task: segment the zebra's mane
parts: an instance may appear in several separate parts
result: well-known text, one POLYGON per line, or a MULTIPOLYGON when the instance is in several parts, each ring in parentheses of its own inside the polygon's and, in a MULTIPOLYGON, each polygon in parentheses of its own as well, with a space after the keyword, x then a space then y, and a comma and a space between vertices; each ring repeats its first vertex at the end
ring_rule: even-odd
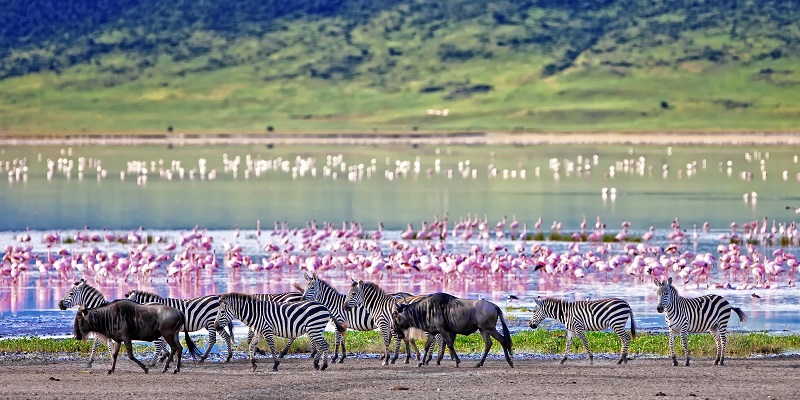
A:
POLYGON ((548 297, 541 300, 542 303, 546 302, 558 305, 561 304, 568 304, 572 302, 560 298, 556 298, 548 297))
POLYGON ((224 300, 245 301, 259 301, 256 297, 245 293, 237 292, 232 292, 224 294, 219 296, 220 300, 224 300))
MULTIPOLYGON (((107 301, 107 300, 103 294, 96 288, 83 281, 82 284, 82 289, 84 298, 85 298, 89 295, 94 294, 100 295, 98 296, 105 301, 107 301)), ((80 285, 76 285, 70 290, 74 290, 79 287, 80 287, 80 285)))
POLYGON ((363 287, 365 290, 369 290, 381 295, 385 296, 389 296, 380 286, 373 282, 363 282, 363 287))
POLYGON ((322 290, 329 289, 334 291, 338 293, 338 290, 325 280, 318 277, 313 278, 316 279, 319 283, 322 290))
POLYGON ((130 293, 135 293, 141 296, 146 297, 151 297, 159 299, 164 299, 164 297, 155 293, 146 291, 139 290, 135 290, 130 293))

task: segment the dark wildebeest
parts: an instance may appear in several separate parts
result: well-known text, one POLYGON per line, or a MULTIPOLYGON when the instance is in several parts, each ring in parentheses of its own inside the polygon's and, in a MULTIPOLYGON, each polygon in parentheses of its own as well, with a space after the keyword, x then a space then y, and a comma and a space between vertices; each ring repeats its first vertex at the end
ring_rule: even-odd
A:
POLYGON ((118 300, 93 308, 80 307, 74 323, 74 334, 76 339, 83 340, 90 332, 94 332, 114 341, 111 369, 107 373, 113 373, 120 348, 120 344, 124 342, 129 358, 135 362, 147 373, 149 369, 133 356, 132 340, 155 341, 162 336, 169 345, 171 352, 162 372, 166 372, 173 357, 178 353, 176 373, 180 371, 182 347, 178 335, 183 325, 187 347, 193 358, 201 353, 190 337, 184 325, 185 316, 182 312, 172 307, 158 304, 140 304, 127 300, 118 300))
POLYGON ((479 330, 485 342, 485 350, 481 359, 475 367, 482 366, 492 345, 491 336, 499 341, 503 349, 505 357, 509 365, 513 368, 513 363, 511 359, 512 345, 510 334, 501 310, 497 305, 483 300, 470 300, 460 299, 445 293, 435 293, 424 299, 408 305, 398 303, 392 316, 393 322, 393 328, 399 338, 404 339, 414 327, 430 334, 424 348, 426 359, 435 334, 441 334, 450 351, 452 357, 456 362, 456 368, 461 363, 454 349, 454 342, 456 334, 469 335, 479 330), (499 317, 503 330, 503 335, 496 331, 496 326, 499 317))

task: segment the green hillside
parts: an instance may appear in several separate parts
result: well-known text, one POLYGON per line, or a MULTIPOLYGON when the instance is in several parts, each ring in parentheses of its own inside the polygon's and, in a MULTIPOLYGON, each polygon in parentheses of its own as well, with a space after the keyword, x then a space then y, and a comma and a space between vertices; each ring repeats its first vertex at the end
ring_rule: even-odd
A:
POLYGON ((0 18, 0 131, 7 134, 136 133, 201 132, 297 132, 346 131, 665 131, 790 131, 800 128, 800 1, 545 0, 518 2, 485 0, 341 1, 160 1, 6 0, 0 18), (432 110, 448 110, 445 117, 432 110))

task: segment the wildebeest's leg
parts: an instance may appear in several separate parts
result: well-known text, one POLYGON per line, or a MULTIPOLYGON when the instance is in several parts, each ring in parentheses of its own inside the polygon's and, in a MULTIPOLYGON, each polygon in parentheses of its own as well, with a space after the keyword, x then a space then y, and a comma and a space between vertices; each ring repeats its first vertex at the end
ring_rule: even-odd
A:
POLYGON ((120 342, 115 341, 113 347, 111 351, 111 356, 112 360, 111 367, 107 372, 107 374, 112 374, 115 370, 115 366, 119 350, 120 350, 120 342))
POLYGON ((124 342, 128 356, 128 358, 135 362, 137 364, 143 369, 146 374, 148 373, 148 368, 141 362, 137 359, 135 357, 133 353, 132 342, 130 339, 128 339, 124 341, 124 342))
POLYGON ((182 348, 179 337, 179 328, 174 331, 173 335, 164 336, 164 340, 168 343, 170 347, 170 351, 169 356, 162 371, 163 374, 168 370, 170 363, 177 355, 176 368, 172 373, 179 373, 181 366, 181 357, 183 348, 182 348))
POLYGON ((418 363, 418 367, 420 367, 426 364, 426 360, 429 360, 429 357, 428 357, 431 345, 432 345, 433 340, 433 336, 429 334, 427 338, 424 346, 423 357, 418 363))
POLYGON ((492 346, 491 337, 488 330, 481 330, 480 333, 484 341, 485 345, 484 352, 479 362, 475 366, 475 368, 481 367, 484 363, 487 356, 492 346))
POLYGON ((442 335, 449 350, 450 350, 451 356, 456 363, 456 367, 458 367, 460 363, 460 359, 456 353, 454 347, 454 341, 456 337, 456 333, 441 332, 441 336, 442 335))
POLYGON ((573 331, 572 331, 568 329, 567 332, 566 342, 564 354, 562 359, 559 364, 564 364, 564 363, 568 358, 569 351, 573 340, 574 335, 573 331))
POLYGON ((501 345, 503 349, 505 358, 509 365, 513 368, 513 362, 511 359, 511 348, 507 344, 506 340, 504 338, 496 329, 488 330, 489 335, 497 340, 501 345))
POLYGON ((414 350, 416 355, 417 360, 420 360, 420 353, 415 340, 413 339, 407 339, 409 338, 405 339, 406 345, 406 359, 404 363, 407 364, 411 363, 410 362, 411 357, 410 348, 408 347, 413 347, 414 350))

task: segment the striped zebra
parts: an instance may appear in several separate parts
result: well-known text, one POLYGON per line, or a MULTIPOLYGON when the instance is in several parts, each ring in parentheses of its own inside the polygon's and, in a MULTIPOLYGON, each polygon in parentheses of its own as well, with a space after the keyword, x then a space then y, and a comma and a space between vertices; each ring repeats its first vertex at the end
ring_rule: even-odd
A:
MULTIPOLYGON (((280 303, 287 303, 303 301, 303 295, 298 292, 283 292, 285 293, 263 294, 252 294, 257 300, 264 301, 270 301, 280 303)), ((283 350, 279 353, 279 358, 283 358, 288 352, 295 339, 290 338, 283 350)), ((250 327, 247 334, 246 342, 249 343, 254 339, 254 332, 250 327)), ((267 355, 265 351, 256 346, 255 351, 258 354, 263 356, 267 355)), ((312 341, 312 357, 316 356, 316 348, 312 341)))
POLYGON ((628 350, 632 335, 635 340, 636 335, 635 324, 632 311, 628 303, 621 299, 613 298, 598 300, 573 302, 551 298, 535 299, 530 322, 530 328, 535 329, 546 318, 554 319, 564 324, 567 331, 566 346, 561 365, 567 360, 573 338, 577 335, 586 350, 591 364, 593 364, 593 355, 590 349, 585 333, 587 331, 600 331, 610 327, 619 336, 621 343, 620 357, 617 364, 627 363, 628 350), (631 337, 625 330, 626 322, 630 318, 631 324, 631 337))
POLYGON ((654 278, 658 291, 659 302, 657 308, 658 313, 665 313, 665 320, 669 328, 669 347, 674 367, 678 365, 674 348, 674 342, 677 335, 681 336, 686 359, 685 366, 689 366, 688 333, 702 333, 708 331, 714 339, 716 347, 716 354, 715 365, 724 365, 724 357, 727 327, 732 309, 743 323, 747 321, 747 316, 739 307, 731 307, 728 301, 718 295, 711 294, 695 298, 689 298, 681 297, 672 283, 671 277, 664 283, 654 278))
MULTIPOLYGON (((211 295, 190 299, 166 298, 154 293, 136 290, 133 290, 125 294, 126 299, 142 304, 151 303, 157 303, 169 306, 182 311, 185 316, 185 324, 188 331, 193 332, 204 329, 208 329, 208 343, 206 351, 199 360, 199 363, 203 363, 208 356, 212 348, 216 342, 217 332, 214 328, 214 324, 217 318, 219 303, 219 296, 215 295, 211 295)), ((228 355, 225 362, 229 362, 232 357, 233 349, 233 328, 231 320, 223 321, 223 326, 228 326, 230 331, 230 335, 224 329, 219 331, 219 333, 225 341, 228 351, 228 355)))
MULTIPOLYGON (((109 302, 100 291, 88 284, 85 279, 78 280, 67 294, 59 301, 58 305, 61 310, 66 310, 72 307, 81 306, 88 308, 94 308, 108 303, 109 302)), ((99 334, 95 334, 90 357, 87 363, 87 368, 91 368, 101 340, 105 342, 111 356, 113 359, 113 346, 110 339, 106 338, 99 334)), ((151 366, 155 365, 160 354, 167 355, 166 348, 164 341, 160 338, 154 342, 156 350, 152 361, 151 366)))
POLYGON ((365 308, 373 319, 380 331, 384 341, 385 349, 383 361, 384 366, 389 366, 389 347, 393 337, 396 342, 395 353, 392 363, 398 358, 400 342, 392 328, 392 314, 395 310, 397 302, 396 297, 383 291, 378 285, 372 282, 356 281, 352 280, 351 287, 345 299, 344 311, 349 311, 354 308, 361 307, 365 308))
POLYGON ((218 296, 220 305, 216 326, 220 328, 225 319, 238 319, 257 333, 249 343, 249 356, 254 372, 257 367, 255 362, 254 351, 256 343, 263 337, 267 342, 274 361, 273 371, 277 371, 279 362, 274 343, 274 336, 294 338, 307 334, 312 343, 320 350, 314 358, 314 368, 325 370, 328 365, 328 345, 323 335, 326 326, 330 318, 330 314, 325 306, 316 302, 306 302, 278 303, 270 301, 260 301, 251 295, 240 293, 230 293, 218 296), (319 363, 320 353, 323 359, 323 363, 320 369, 319 363))

